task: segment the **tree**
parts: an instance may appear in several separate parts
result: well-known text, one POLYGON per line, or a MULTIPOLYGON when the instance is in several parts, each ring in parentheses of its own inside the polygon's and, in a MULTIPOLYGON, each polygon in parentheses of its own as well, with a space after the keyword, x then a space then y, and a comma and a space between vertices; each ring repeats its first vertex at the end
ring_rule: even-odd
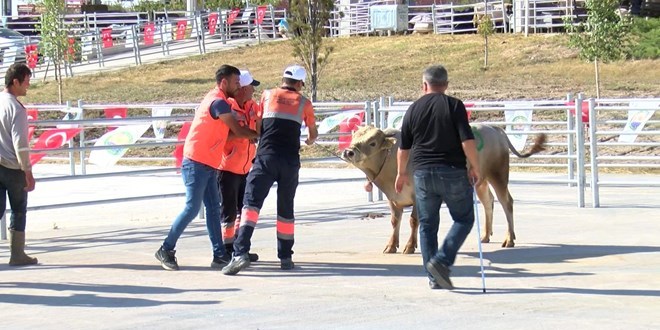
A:
POLYGON ((588 16, 586 22, 575 25, 567 18, 565 21, 566 30, 569 34, 569 45, 580 50, 579 57, 587 61, 593 61, 595 70, 596 92, 597 97, 600 98, 600 87, 599 62, 607 63, 625 58, 630 48, 630 40, 631 20, 629 16, 622 16, 618 14, 618 8, 619 0, 586 0, 585 7, 587 8, 588 16))
POLYGON ((62 76, 62 67, 69 61, 73 60, 73 56, 69 51, 69 32, 64 23, 64 16, 66 12, 66 0, 41 0, 40 4, 43 8, 42 16, 38 27, 41 37, 39 46, 41 51, 44 56, 48 57, 49 61, 53 64, 55 79, 58 85, 58 98, 61 105, 63 103, 62 76))
POLYGON ((488 37, 494 33, 494 25, 492 20, 490 16, 487 11, 487 6, 486 9, 486 13, 482 15, 483 14, 475 14, 473 23, 477 26, 477 33, 484 38, 484 69, 486 69, 488 65, 488 37))
POLYGON ((326 32, 324 27, 329 20, 331 12, 334 8, 334 2, 331 0, 290 0, 291 13, 291 17, 287 20, 290 28, 292 37, 291 41, 294 49, 293 56, 301 61, 310 75, 311 97, 312 101, 316 101, 319 76, 325 66, 328 62, 328 57, 333 52, 333 47, 323 45, 323 38, 326 32))

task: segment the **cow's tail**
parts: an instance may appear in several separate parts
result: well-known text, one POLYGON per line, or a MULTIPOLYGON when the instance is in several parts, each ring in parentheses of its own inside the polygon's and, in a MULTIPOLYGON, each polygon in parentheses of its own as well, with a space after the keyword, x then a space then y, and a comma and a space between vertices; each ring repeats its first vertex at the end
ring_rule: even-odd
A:
POLYGON ((530 151, 521 155, 515 148, 507 137, 507 142, 509 148, 513 154, 520 158, 527 158, 534 154, 538 153, 545 150, 545 144, 547 140, 547 135, 544 133, 538 134, 533 145, 530 151))

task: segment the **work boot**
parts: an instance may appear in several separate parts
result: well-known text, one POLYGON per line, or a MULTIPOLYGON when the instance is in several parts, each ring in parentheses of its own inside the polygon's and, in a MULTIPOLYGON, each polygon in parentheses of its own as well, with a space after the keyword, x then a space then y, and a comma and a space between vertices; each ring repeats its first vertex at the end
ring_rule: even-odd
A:
POLYGON ((455 289, 451 281, 449 276, 450 272, 449 267, 445 265, 440 263, 433 260, 426 263, 426 270, 430 273, 437 284, 444 289, 450 290, 455 289))
POLYGON ((439 284, 434 281, 436 280, 429 280, 429 288, 433 290, 442 289, 442 288, 439 284))
POLYGON ((170 270, 174 271, 179 270, 179 268, 175 254, 175 250, 169 250, 171 251, 166 250, 162 247, 155 253, 155 257, 161 262, 161 266, 166 270, 170 270))
POLYGON ((290 270, 294 268, 294 263, 291 258, 287 258, 285 259, 281 259, 281 269, 284 270, 290 270))
POLYGON ((38 263, 37 258, 31 257, 24 253, 25 245, 25 232, 22 232, 10 230, 10 258, 9 265, 12 266, 33 265, 38 263))
POLYGON ((221 270, 224 275, 236 275, 242 270, 246 268, 250 265, 250 260, 247 254, 242 255, 233 257, 230 263, 221 270))
MULTIPOLYGON (((226 250, 228 255, 231 256, 232 256, 234 251, 233 246, 233 244, 224 244, 226 250)), ((255 262, 259 260, 259 258, 258 254, 254 253, 248 253, 250 261, 251 262, 255 262)))
POLYGON ((230 254, 226 254, 218 258, 215 255, 211 264, 211 268, 216 269, 221 269, 225 266, 230 262, 232 258, 230 254))

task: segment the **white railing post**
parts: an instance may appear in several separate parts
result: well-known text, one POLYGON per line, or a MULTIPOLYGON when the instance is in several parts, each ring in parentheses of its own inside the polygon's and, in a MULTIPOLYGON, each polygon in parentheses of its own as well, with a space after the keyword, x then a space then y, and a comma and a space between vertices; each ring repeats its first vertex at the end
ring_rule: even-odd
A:
POLYGON ((598 140, 596 135, 597 129, 597 121, 595 107, 596 104, 595 99, 591 98, 589 101, 589 113, 590 151, 591 179, 591 183, 590 183, 592 195, 592 207, 596 208, 600 207, 599 202, 598 169, 598 140))
POLYGON ((581 92, 576 100, 575 107, 576 107, 575 114, 576 123, 575 127, 576 139, 577 161, 577 178, 578 200, 578 207, 583 208, 585 204, 585 165, 584 130, 582 118, 582 107, 583 97, 581 92))
MULTIPOLYGON (((86 169, 86 154, 85 150, 80 150, 79 154, 81 165, 81 172, 82 176, 87 174, 86 169)), ((79 145, 83 149, 85 145, 85 129, 84 124, 79 126, 82 128, 79 134, 80 138, 79 145)), ((80 118, 84 120, 83 102, 82 100, 78 100, 78 104, 77 105, 81 113, 80 118)))
MULTIPOLYGON (((571 132, 574 130, 575 122, 574 116, 572 110, 575 111, 575 106, 573 109, 567 108, 567 131, 570 131, 567 135, 567 148, 568 164, 567 168, 568 172, 568 180, 570 181, 574 180, 575 176, 575 160, 572 158, 575 154, 574 148, 575 140, 575 136, 571 132)), ((573 102, 573 96, 570 92, 567 96, 567 103, 573 102)), ((568 186, 570 187, 574 187, 575 183, 569 181, 568 186)))

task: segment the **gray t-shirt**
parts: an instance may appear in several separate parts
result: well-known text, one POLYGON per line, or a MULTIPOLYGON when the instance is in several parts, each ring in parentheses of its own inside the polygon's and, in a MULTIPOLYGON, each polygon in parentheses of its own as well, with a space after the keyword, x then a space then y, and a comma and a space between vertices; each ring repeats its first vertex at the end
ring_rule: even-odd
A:
POLYGON ((24 171, 31 170, 31 167, 29 154, 28 127, 27 113, 25 108, 18 100, 15 96, 2 90, 0 93, 0 165, 12 169, 20 169, 24 171))

